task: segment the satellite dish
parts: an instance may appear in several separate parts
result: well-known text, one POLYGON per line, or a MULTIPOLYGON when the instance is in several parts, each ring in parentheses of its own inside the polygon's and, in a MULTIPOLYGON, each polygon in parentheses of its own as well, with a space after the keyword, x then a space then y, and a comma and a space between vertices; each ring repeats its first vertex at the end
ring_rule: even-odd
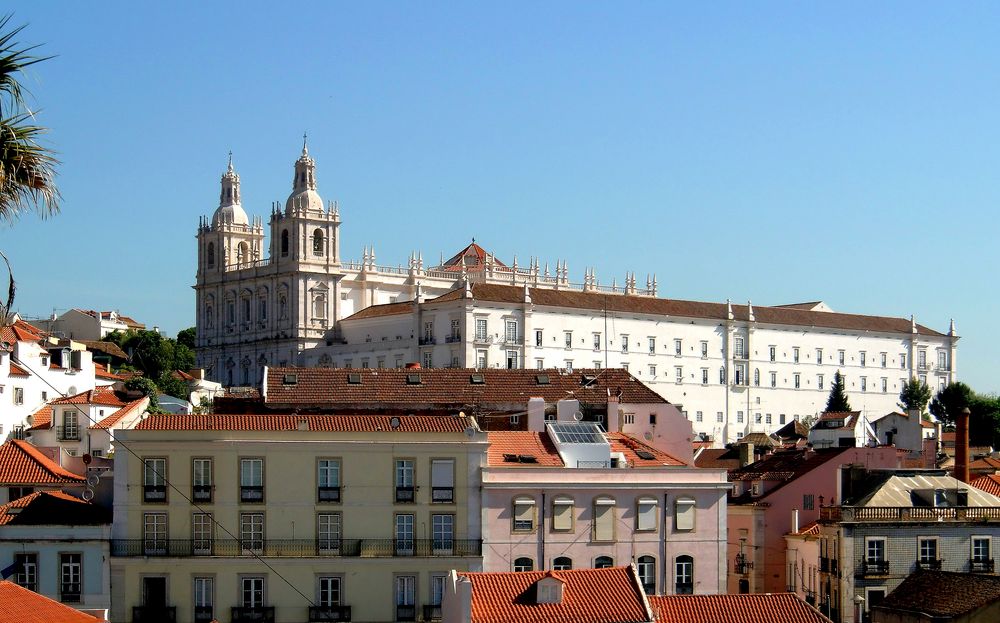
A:
POLYGON ((574 420, 579 422, 583 419, 583 415, 581 411, 575 411, 572 416, 574 420))
POLYGON ((92 474, 87 477, 87 482, 89 486, 94 487, 98 485, 100 481, 100 477, 96 474, 92 474))
POLYGON ((471 438, 469 439, 474 438, 477 432, 476 428, 472 426, 469 426, 465 428, 464 433, 466 437, 471 438))
POLYGON ((90 488, 86 488, 82 493, 82 499, 89 502, 93 499, 94 495, 94 491, 90 488))
POLYGON ((392 429, 398 429, 400 425, 401 422, 399 417, 395 416, 393 416, 390 420, 390 425, 392 429))
POLYGON ((647 441, 652 441, 652 437, 653 439, 651 432, 648 431, 644 433, 644 439, 647 441))

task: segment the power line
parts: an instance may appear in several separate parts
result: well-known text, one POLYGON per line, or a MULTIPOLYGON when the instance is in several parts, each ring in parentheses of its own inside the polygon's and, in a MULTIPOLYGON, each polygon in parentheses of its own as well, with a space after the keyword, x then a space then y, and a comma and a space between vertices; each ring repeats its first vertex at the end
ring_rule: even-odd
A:
MULTIPOLYGON (((209 517, 212 523, 220 529, 228 536, 234 540, 241 542, 243 541, 216 519, 214 513, 211 513, 189 497, 179 488, 169 481, 164 474, 160 473, 154 468, 147 465, 145 460, 121 440, 115 439, 115 445, 123 448, 130 454, 139 460, 144 470, 148 467, 169 487, 201 513, 209 517)), ((312 606, 316 606, 315 602, 311 599, 259 555, 251 549, 242 549, 272 572, 297 593, 312 606)), ((52 385, 46 378, 32 370, 29 366, 14 356, 11 351, 11 360, 35 375, 39 379, 49 387, 58 395, 64 398, 68 396, 52 385)), ((72 404, 74 408, 81 413, 90 421, 96 425, 98 421, 76 404, 72 404)))

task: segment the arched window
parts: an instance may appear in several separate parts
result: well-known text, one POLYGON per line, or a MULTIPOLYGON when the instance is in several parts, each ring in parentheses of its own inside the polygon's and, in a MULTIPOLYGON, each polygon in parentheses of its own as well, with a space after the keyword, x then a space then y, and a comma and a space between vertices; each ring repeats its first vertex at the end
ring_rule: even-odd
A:
POLYGON ((281 231, 281 235, 280 248, 281 256, 287 256, 289 252, 289 234, 287 229, 281 231))
POLYGON ((640 581, 646 594, 655 594, 655 559, 651 556, 645 555, 638 558, 636 567, 640 581))
POLYGON ((320 256, 324 255, 325 246, 324 241, 324 232, 320 229, 316 229, 313 234, 312 241, 313 251, 313 255, 320 256))
POLYGON ((207 254, 206 261, 208 268, 213 268, 215 265, 215 246, 213 242, 209 242, 207 248, 207 254))
POLYGON ((572 570, 572 560, 568 557, 562 556, 554 559, 553 564, 553 570, 559 571, 562 570, 572 570))
POLYGON ((533 570, 533 560, 528 557, 520 557, 514 560, 513 570, 516 572, 524 572, 533 570))
POLYGON ((312 316, 313 314, 313 319, 321 320, 326 318, 326 294, 322 292, 314 294, 312 316))
POLYGON ((677 556, 675 563, 675 594, 693 594, 693 558, 688 555, 677 556))
POLYGON ((600 556, 594 559, 594 569, 600 569, 609 568, 613 566, 614 562, 612 557, 607 556, 600 556))
POLYGON ((246 242, 242 242, 238 245, 237 252, 237 263, 242 266, 248 264, 250 260, 249 253, 249 248, 246 242))
POLYGON ((754 386, 759 386, 760 384, 760 372, 759 368, 755 368, 754 373, 754 386))

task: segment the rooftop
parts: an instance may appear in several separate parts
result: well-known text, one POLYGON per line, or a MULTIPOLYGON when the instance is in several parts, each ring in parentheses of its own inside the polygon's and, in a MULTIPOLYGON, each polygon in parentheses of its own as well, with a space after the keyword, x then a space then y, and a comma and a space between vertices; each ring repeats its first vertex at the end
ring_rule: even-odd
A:
POLYGON ((89 503, 68 494, 57 491, 39 491, 0 506, 0 525, 68 525, 72 526, 110 524, 112 519, 110 510, 89 503))
POLYGON ((97 623, 102 620, 91 616, 22 587, 8 580, 0 580, 0 622, 5 623, 97 623))
POLYGON ((0 328, 0 344, 4 343, 25 342, 37 342, 45 338, 47 334, 23 320, 16 320, 11 324, 0 328))
POLYGON ((36 448, 26 441, 12 439, 0 446, 0 484, 7 486, 80 485, 84 483, 84 478, 65 469, 55 463, 36 448))
POLYGON ((992 495, 1000 497, 1000 474, 985 474, 974 479, 968 484, 992 495))
MULTIPOLYGON (((514 431, 497 431, 488 433, 489 442, 488 463, 491 467, 566 467, 565 463, 554 442, 546 432, 514 431)), ((683 462, 632 437, 623 433, 603 433, 609 445, 611 453, 620 453, 624 455, 630 468, 639 468, 673 466, 684 466, 683 462)))
POLYGON ((723 448, 719 449, 707 448, 696 454, 695 459, 695 466, 701 468, 734 470, 739 468, 741 464, 739 449, 734 448, 723 448))
POLYGON ((94 424, 91 428, 96 429, 111 429, 129 415, 138 415, 149 405, 149 400, 146 396, 129 402, 113 413, 94 424))
POLYGON ((830 619, 792 593, 761 593, 757 594, 682 595, 649 596, 648 600, 658 623, 772 623, 778 621, 782 623, 830 623, 830 619))
POLYGON ((958 617, 1000 600, 1000 577, 992 575, 935 571, 921 571, 909 576, 875 608, 896 613, 917 613, 928 617, 958 617))
POLYGON ((123 407, 126 403, 114 390, 107 388, 97 388, 97 389, 85 391, 74 395, 53 400, 49 404, 53 405, 74 404, 83 405, 81 404, 123 407))
POLYGON ((225 415, 213 414, 197 415, 155 414, 147 417, 135 426, 135 430, 188 431, 266 431, 367 432, 440 433, 462 433, 470 426, 475 426, 472 418, 431 416, 293 415, 225 415))
POLYGON ((472 623, 606 623, 651 621, 652 617, 639 581, 632 567, 612 567, 603 569, 581 569, 541 572, 458 573, 459 578, 467 578, 472 584, 472 623), (553 578, 563 583, 562 600, 557 603, 538 603, 537 584, 545 578, 553 578))
POLYGON ((746 491, 741 495, 730 499, 730 503, 741 504, 759 502, 767 498, 770 494, 821 465, 845 452, 849 448, 831 448, 818 450, 804 449, 782 449, 742 468, 731 470, 728 478, 730 482, 743 481, 768 481, 776 483, 759 496, 753 497, 750 491, 746 491))

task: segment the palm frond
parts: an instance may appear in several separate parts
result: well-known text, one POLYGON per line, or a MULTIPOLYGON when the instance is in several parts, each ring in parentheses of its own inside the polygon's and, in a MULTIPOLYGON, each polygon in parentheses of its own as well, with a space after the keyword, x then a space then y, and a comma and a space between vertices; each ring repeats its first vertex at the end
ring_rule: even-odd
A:
MULTIPOLYGON (((29 93, 19 80, 19 76, 25 68, 53 57, 44 57, 34 56, 30 53, 40 46, 36 45, 20 48, 15 38, 26 26, 22 25, 12 29, 8 32, 0 34, 0 96, 0 115, 8 116, 19 110, 31 112, 26 100, 29 93)), ((0 19, 0 33, 5 30, 13 15, 9 14, 0 19)))
POLYGON ((43 217, 58 213, 60 195, 55 185, 55 167, 59 162, 50 150, 39 145, 37 138, 45 132, 44 128, 28 124, 30 113, 25 112, 0 121, 0 220, 14 221, 24 212, 33 207, 43 217))

